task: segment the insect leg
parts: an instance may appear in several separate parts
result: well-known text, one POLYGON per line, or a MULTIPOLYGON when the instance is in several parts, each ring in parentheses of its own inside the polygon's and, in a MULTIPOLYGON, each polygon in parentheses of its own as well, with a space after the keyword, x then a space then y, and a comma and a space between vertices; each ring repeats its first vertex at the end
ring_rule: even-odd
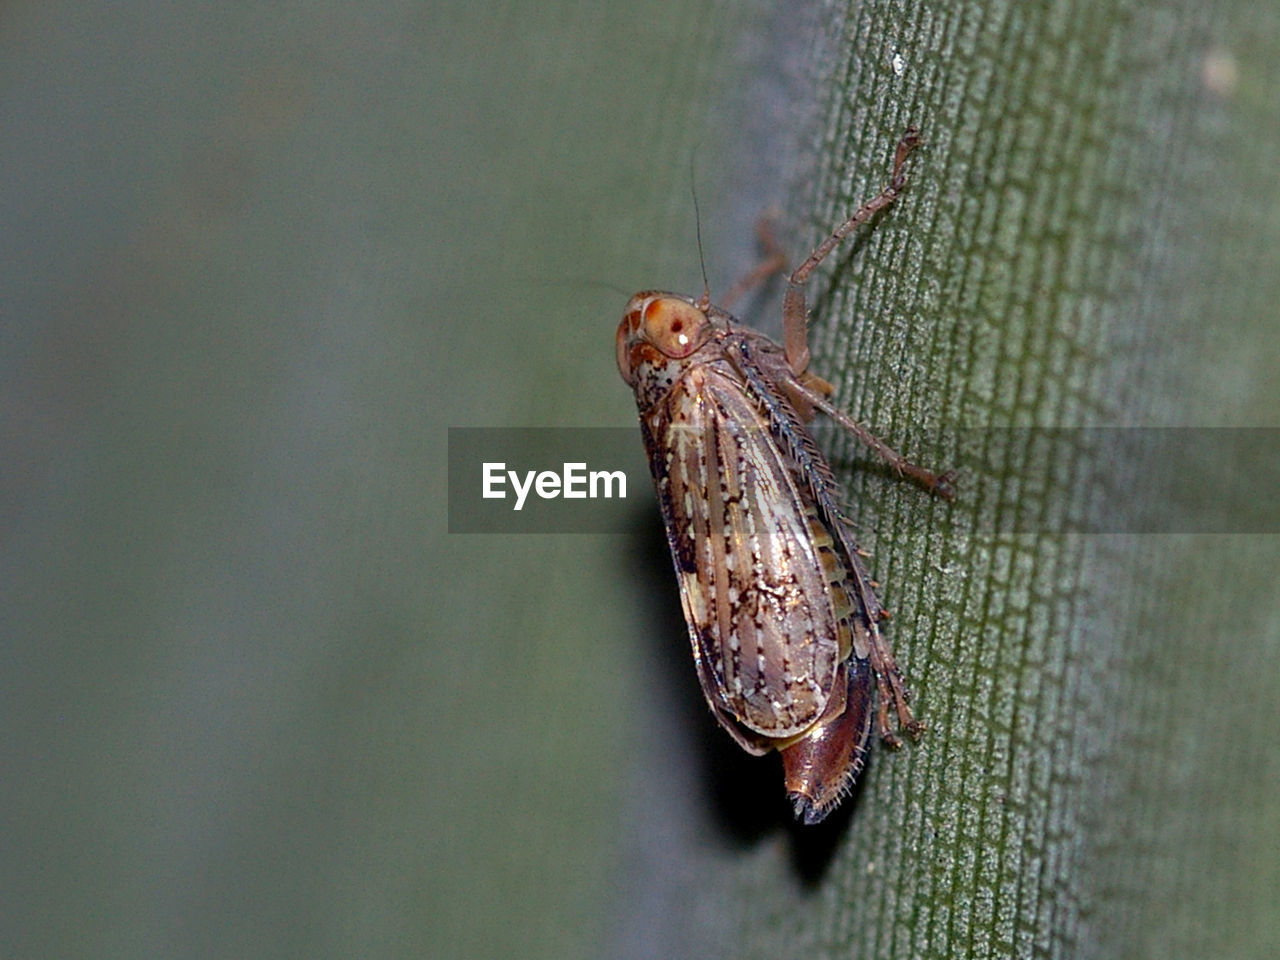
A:
POLYGON ((955 493, 952 485, 955 479, 954 471, 936 473, 914 463, 900 454, 842 411, 830 403, 825 396, 813 390, 802 381, 797 380, 787 385, 815 407, 825 413, 856 437, 900 474, 910 477, 930 491, 949 501, 954 499, 955 493))
POLYGON ((803 374, 809 363, 809 352, 807 344, 807 309, 804 285, 813 269, 853 230, 876 213, 894 202, 905 184, 904 164, 908 155, 920 142, 920 136, 914 128, 909 128, 897 144, 890 182, 878 196, 863 205, 810 254, 808 258, 790 274, 783 305, 784 345, 788 362, 796 376, 803 374))
POLYGON ((888 702, 892 699, 900 727, 914 738, 918 738, 925 730, 924 723, 914 718, 909 707, 910 696, 902 681, 900 670, 893 656, 891 647, 883 638, 878 628, 872 628, 869 649, 869 660, 878 686, 878 732, 883 742, 893 750, 901 746, 901 741, 893 732, 888 719, 888 702))
POLYGON ((735 301, 773 275, 786 272, 787 259, 773 232, 771 217, 767 214, 757 222, 756 230, 759 246, 764 255, 759 263, 735 282, 726 295, 719 300, 719 305, 722 309, 729 310, 735 301))

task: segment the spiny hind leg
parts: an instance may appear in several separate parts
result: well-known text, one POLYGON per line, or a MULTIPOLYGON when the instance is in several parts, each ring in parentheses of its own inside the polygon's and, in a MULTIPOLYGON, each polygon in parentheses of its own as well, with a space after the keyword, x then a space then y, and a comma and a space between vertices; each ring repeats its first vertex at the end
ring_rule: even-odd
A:
POLYGON ((901 741, 890 724, 889 705, 891 700, 897 717, 897 727, 916 739, 925 731, 925 724, 913 717, 910 707, 910 693, 905 685, 890 646, 878 628, 873 626, 869 651, 869 658, 878 688, 877 718, 879 735, 885 744, 894 750, 901 746, 901 741))

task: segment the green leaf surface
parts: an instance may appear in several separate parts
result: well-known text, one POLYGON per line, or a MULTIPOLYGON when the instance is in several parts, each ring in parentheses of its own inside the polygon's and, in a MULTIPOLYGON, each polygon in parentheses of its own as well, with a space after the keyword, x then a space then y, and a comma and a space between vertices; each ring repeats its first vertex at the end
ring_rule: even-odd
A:
MULTIPOLYGON (((1280 593, 1274 583, 1280 545, 1271 529, 1231 537, 1188 533, 1175 517, 1158 533, 1140 533, 1117 519, 1090 535, 1064 532, 1063 518, 1085 516, 1147 481, 1131 462, 1067 441, 1032 478, 1017 447, 1040 428, 1122 427, 1138 442, 1146 427, 1276 425, 1279 406, 1280 187, 1271 158, 1280 139, 1276 107, 1275 10, 1186 4, 858 4, 831 20, 817 90, 823 109, 796 209, 811 211, 795 231, 809 245, 883 184, 894 139, 910 124, 924 131, 906 196, 876 226, 827 263, 813 292, 814 366, 832 379, 846 408, 906 453, 961 472, 959 501, 946 506, 886 477, 849 441, 828 432, 895 619, 890 629, 931 733, 900 755, 878 754, 847 818, 820 840, 796 837, 740 868, 733 898, 744 957, 1265 957, 1280 948, 1280 763, 1265 734, 1280 718, 1280 593), (787 854, 801 859, 826 842, 818 869, 797 871, 787 854)), ((1236 483, 1275 504, 1275 468, 1254 479, 1227 460, 1198 475, 1192 509, 1236 483)))
MULTIPOLYGON (((1280 952, 1280 764, 1270 738, 1280 716, 1276 535, 1064 534, 1055 526, 1143 483, 1135 461, 1103 462, 1087 444, 1063 443, 1031 478, 1013 428, 1277 426, 1280 15, 1252 4, 615 2, 158 4, 7 3, 0 17, 0 282, 2 469, 0 577, 0 955, 18 957, 919 957, 1269 957, 1280 952), (656 510, 637 496, 632 535, 451 536, 446 492, 448 427, 634 425, 634 404, 614 369, 612 332, 636 288, 701 289, 691 185, 696 186, 711 290, 722 291, 755 257, 752 226, 769 209, 789 250, 800 255, 885 180, 893 143, 909 123, 924 132, 903 200, 826 262, 811 286, 815 363, 847 410, 913 458, 961 470, 960 499, 949 506, 891 478, 837 432, 823 429, 894 617, 889 629, 930 733, 897 755, 877 750, 857 792, 829 824, 810 830, 790 823, 775 758, 749 759, 714 724, 699 693, 656 510)), ((778 287, 745 304, 744 319, 777 333, 778 287)), ((1196 469, 1194 489, 1215 497, 1214 470, 1196 469)))

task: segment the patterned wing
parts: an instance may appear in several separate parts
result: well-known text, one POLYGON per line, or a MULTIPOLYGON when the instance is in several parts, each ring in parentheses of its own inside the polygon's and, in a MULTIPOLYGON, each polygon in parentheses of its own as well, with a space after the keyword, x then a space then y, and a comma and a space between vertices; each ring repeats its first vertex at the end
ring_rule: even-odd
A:
POLYGON ((646 437, 703 692, 717 717, 747 750, 762 754, 778 741, 800 734, 820 717, 833 694, 837 668, 851 650, 852 606, 844 586, 847 573, 805 484, 797 478, 794 463, 771 435, 769 425, 730 368, 710 364, 684 377, 645 424, 646 437))

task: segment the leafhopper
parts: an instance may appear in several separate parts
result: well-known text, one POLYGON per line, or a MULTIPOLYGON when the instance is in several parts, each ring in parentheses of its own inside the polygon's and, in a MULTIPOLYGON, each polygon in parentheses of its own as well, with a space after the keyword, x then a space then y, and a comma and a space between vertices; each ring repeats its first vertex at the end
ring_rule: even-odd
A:
POLYGON ((701 688, 716 719, 746 751, 759 755, 776 749, 782 756, 786 791, 797 818, 808 824, 821 822, 847 794, 864 764, 874 714, 881 739, 895 748, 901 743, 890 722, 889 703, 893 705, 898 728, 918 737, 924 726, 911 714, 908 691, 879 624, 886 616, 841 506, 841 493, 830 466, 805 425, 818 410, 831 417, 897 470, 947 500, 952 497, 950 474, 935 474, 908 461, 831 403, 832 386, 808 370, 806 282, 812 271, 850 232, 896 200, 904 186, 904 163, 920 137, 910 129, 897 145, 889 185, 844 222, 789 276, 783 304, 783 344, 774 342, 711 303, 708 291, 696 298, 660 291, 643 291, 630 298, 616 336, 618 370, 634 394, 650 467, 664 521, 701 688))

